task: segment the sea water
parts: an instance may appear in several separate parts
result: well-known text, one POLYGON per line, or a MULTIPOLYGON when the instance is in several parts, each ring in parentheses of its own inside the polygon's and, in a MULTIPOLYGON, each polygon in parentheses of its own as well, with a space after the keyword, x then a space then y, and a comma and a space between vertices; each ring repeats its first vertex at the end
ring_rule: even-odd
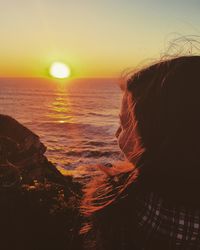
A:
POLYGON ((112 79, 86 79, 58 81, 48 79, 26 78, 15 78, 9 79, 3 77, 0 81, 0 113, 10 115, 26 126, 39 136, 41 140, 47 147, 46 157, 60 169, 66 170, 72 170, 82 165, 89 165, 111 163, 122 158, 115 136, 115 132, 119 125, 119 121, 118 117, 121 97, 121 91, 116 80, 112 79))

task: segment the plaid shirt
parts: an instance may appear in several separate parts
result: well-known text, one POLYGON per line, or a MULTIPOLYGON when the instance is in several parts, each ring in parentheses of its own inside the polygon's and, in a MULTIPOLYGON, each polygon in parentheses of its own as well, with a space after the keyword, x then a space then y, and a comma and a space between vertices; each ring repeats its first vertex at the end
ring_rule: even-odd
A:
POLYGON ((163 199, 153 193, 150 193, 144 197, 137 198, 137 214, 136 212, 138 231, 140 232, 143 249, 154 249, 150 247, 152 241, 157 242, 160 240, 161 246, 163 242, 163 247, 158 250, 166 249, 195 250, 200 249, 200 210, 194 210, 179 206, 171 205, 167 204, 163 199))

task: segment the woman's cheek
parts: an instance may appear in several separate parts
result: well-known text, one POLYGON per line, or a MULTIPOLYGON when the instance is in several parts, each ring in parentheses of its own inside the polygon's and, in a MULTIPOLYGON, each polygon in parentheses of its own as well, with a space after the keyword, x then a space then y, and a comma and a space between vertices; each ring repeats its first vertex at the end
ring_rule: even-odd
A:
POLYGON ((118 144, 121 150, 125 155, 128 159, 128 157, 132 151, 133 150, 133 146, 130 140, 130 137, 129 133, 126 132, 126 130, 122 130, 118 137, 118 144))
POLYGON ((122 130, 118 138, 118 144, 121 150, 124 154, 128 161, 132 162, 132 163, 136 164, 140 156, 145 150, 145 148, 143 148, 140 142, 139 138, 137 134, 133 135, 134 134, 130 135, 130 131, 128 130, 122 130))
POLYGON ((122 130, 121 125, 117 130, 115 134, 115 138, 116 136, 117 140, 122 130))

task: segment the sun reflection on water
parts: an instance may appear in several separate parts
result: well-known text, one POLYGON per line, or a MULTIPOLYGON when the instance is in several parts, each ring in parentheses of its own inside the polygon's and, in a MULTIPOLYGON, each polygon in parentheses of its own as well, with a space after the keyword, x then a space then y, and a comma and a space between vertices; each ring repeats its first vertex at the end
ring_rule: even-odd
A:
POLYGON ((73 120, 73 116, 70 114, 72 114, 71 105, 69 98, 69 96, 67 90, 65 86, 58 86, 55 93, 55 97, 53 101, 49 104, 49 113, 47 114, 48 118, 50 118, 56 123, 62 124, 72 122, 73 120))

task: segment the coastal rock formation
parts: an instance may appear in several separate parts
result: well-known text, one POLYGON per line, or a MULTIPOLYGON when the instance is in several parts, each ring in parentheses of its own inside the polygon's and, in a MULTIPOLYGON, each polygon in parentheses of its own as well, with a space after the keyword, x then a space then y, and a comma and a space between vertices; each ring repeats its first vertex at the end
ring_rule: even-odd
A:
POLYGON ((46 249, 51 250, 81 249, 81 240, 78 233, 81 222, 77 207, 78 207, 81 194, 81 188, 79 184, 74 182, 72 177, 62 175, 51 162, 49 162, 45 155, 46 148, 37 135, 11 117, 4 115, 0 115, 0 209, 0 216, 1 226, 0 230, 1 240, 0 244, 1 249, 8 250, 26 250, 42 250, 46 249))
POLYGON ((43 182, 46 178, 64 184, 65 182, 65 177, 61 175, 59 171, 50 163, 44 155, 46 148, 43 143, 41 143, 38 136, 11 117, 4 115, 0 115, 0 160, 1 164, 5 165, 6 164, 13 167, 13 173, 15 167, 15 171, 19 174, 23 183, 29 183, 35 181, 35 180, 43 182))

